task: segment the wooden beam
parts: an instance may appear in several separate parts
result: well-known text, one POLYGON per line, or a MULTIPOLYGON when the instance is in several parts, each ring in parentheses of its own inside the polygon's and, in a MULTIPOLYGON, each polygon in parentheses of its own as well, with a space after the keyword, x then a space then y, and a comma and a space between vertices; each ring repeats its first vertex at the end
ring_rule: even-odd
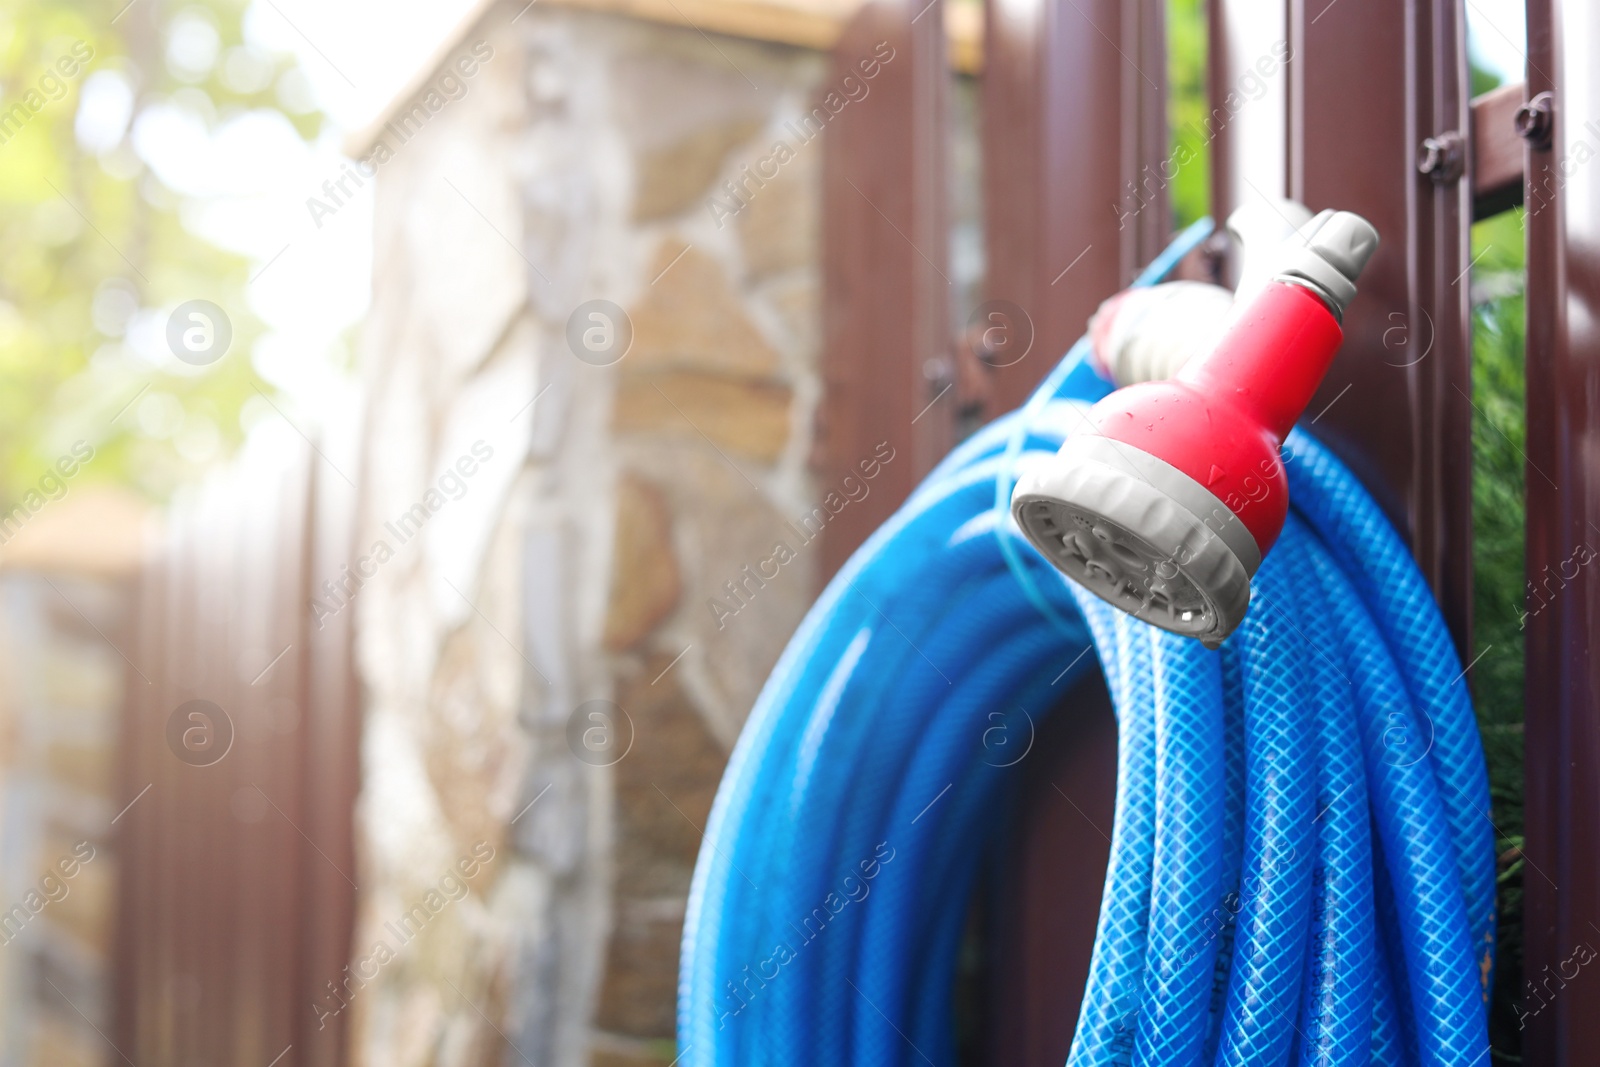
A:
POLYGON ((1471 174, 1474 219, 1483 219, 1507 210, 1523 202, 1524 167, 1524 143, 1514 129, 1514 117, 1526 98, 1524 84, 1519 83, 1501 87, 1474 98, 1471 103, 1471 174))

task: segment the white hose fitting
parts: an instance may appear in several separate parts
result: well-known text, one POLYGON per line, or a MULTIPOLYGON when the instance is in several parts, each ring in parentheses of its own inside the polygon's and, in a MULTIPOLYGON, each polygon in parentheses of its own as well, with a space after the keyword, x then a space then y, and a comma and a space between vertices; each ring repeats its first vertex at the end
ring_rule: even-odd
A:
POLYGON ((1275 202, 1262 201, 1239 207, 1228 218, 1226 229, 1240 251, 1240 276, 1237 290, 1199 281, 1179 281, 1120 292, 1102 303, 1089 323, 1093 357, 1100 371, 1120 386, 1172 378, 1192 356, 1212 349, 1237 301, 1271 279, 1284 266, 1285 244, 1313 222, 1312 213, 1296 201, 1284 200, 1275 202))

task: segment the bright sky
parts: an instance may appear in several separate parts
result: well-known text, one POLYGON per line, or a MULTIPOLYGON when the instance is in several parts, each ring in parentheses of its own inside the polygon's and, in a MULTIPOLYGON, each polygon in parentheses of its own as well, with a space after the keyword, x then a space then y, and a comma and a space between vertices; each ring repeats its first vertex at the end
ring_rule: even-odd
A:
MULTIPOLYGON (((132 141, 140 157, 172 188, 186 197, 185 224, 214 243, 252 258, 251 307, 271 329, 250 354, 259 374, 291 395, 307 416, 349 395, 334 366, 346 333, 364 315, 370 295, 372 194, 370 184, 317 226, 305 203, 328 179, 338 177, 344 158, 339 147, 346 132, 364 127, 398 93, 473 6, 475 0, 254 0, 244 17, 246 48, 223 53, 208 22, 180 11, 168 28, 168 65, 204 73, 223 63, 224 77, 248 82, 264 53, 294 53, 306 78, 278 84, 278 97, 303 110, 319 108, 335 120, 316 144, 306 145, 279 111, 259 110, 217 123, 200 94, 176 95, 172 104, 148 109, 133 127, 132 141)), ((78 119, 78 139, 87 147, 117 140, 127 120, 128 91, 112 71, 86 88, 78 119)), ((164 309, 152 309, 130 324, 128 342, 135 351, 160 361, 164 351, 164 309)))
POLYGON ((1466 0, 1469 48, 1474 59, 1482 66, 1499 74, 1503 83, 1521 82, 1524 78, 1526 42, 1524 0, 1466 0))

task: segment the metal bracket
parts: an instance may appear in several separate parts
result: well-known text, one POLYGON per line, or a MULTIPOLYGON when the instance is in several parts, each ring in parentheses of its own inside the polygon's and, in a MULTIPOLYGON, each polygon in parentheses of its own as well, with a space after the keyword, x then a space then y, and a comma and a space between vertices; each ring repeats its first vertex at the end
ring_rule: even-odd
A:
POLYGON ((1448 184, 1459 180, 1464 172, 1465 162, 1465 140, 1458 131, 1451 130, 1423 140, 1420 147, 1417 168, 1419 172, 1429 177, 1437 184, 1448 184))
POLYGON ((1519 108, 1513 120, 1516 134, 1537 150, 1547 150, 1551 147, 1553 132, 1553 94, 1546 91, 1537 94, 1519 108))

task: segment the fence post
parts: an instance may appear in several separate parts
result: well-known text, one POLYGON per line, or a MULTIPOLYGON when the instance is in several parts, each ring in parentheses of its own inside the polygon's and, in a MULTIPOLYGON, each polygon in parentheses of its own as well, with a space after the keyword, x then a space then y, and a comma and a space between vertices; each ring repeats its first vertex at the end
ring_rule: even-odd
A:
POLYGON ((993 367, 988 418, 1017 407, 1084 329, 1098 303, 1126 285, 1171 237, 1170 184, 1178 161, 1168 155, 1164 4, 1148 0, 1125 4, 1112 0, 987 0, 982 105, 984 210, 987 269, 985 300, 1010 302, 1025 311, 1033 327, 1033 344, 1022 361, 993 367))
MULTIPOLYGON (((1170 184, 1182 160, 1170 156, 1166 118, 1165 5, 1157 0, 987 0, 981 112, 986 259, 985 300, 1016 305, 1032 327, 1032 346, 1019 361, 990 357, 983 414, 991 418, 1018 406, 1081 333, 1098 304, 1123 287, 1171 238, 1170 184)), ((1089 968, 1115 804, 1116 728, 1104 690, 1091 683, 1065 695, 1063 712, 1040 717, 1034 749, 1020 766, 1019 817, 1007 859, 989 905, 991 946, 985 1044, 987 1062, 1014 1064, 1062 1063, 1067 1057, 1089 968)), ((971 339, 989 322, 968 329, 971 339)))
POLYGON ((830 112, 829 98, 841 99, 870 72, 871 95, 842 107, 825 125, 822 193, 824 398, 819 406, 814 464, 825 491, 834 490, 886 441, 895 457, 883 465, 869 496, 832 519, 823 534, 821 579, 829 578, 867 536, 887 519, 951 445, 953 399, 946 395, 950 344, 945 119, 948 77, 941 0, 873 0, 852 19, 834 49, 831 71, 814 106, 830 112))
POLYGON ((1589 562, 1600 548, 1600 472, 1595 443, 1600 417, 1596 352, 1600 350, 1600 183, 1587 162, 1600 146, 1600 85, 1592 75, 1600 34, 1600 14, 1592 0, 1529 0, 1527 93, 1553 95, 1548 139, 1531 137, 1527 154, 1527 315, 1526 564, 1531 590, 1546 604, 1527 618, 1525 728, 1525 974, 1528 985, 1523 1046, 1524 1063, 1572 1067, 1600 1062, 1600 979, 1584 967, 1600 945, 1600 681, 1594 641, 1600 625, 1600 571, 1589 562))

